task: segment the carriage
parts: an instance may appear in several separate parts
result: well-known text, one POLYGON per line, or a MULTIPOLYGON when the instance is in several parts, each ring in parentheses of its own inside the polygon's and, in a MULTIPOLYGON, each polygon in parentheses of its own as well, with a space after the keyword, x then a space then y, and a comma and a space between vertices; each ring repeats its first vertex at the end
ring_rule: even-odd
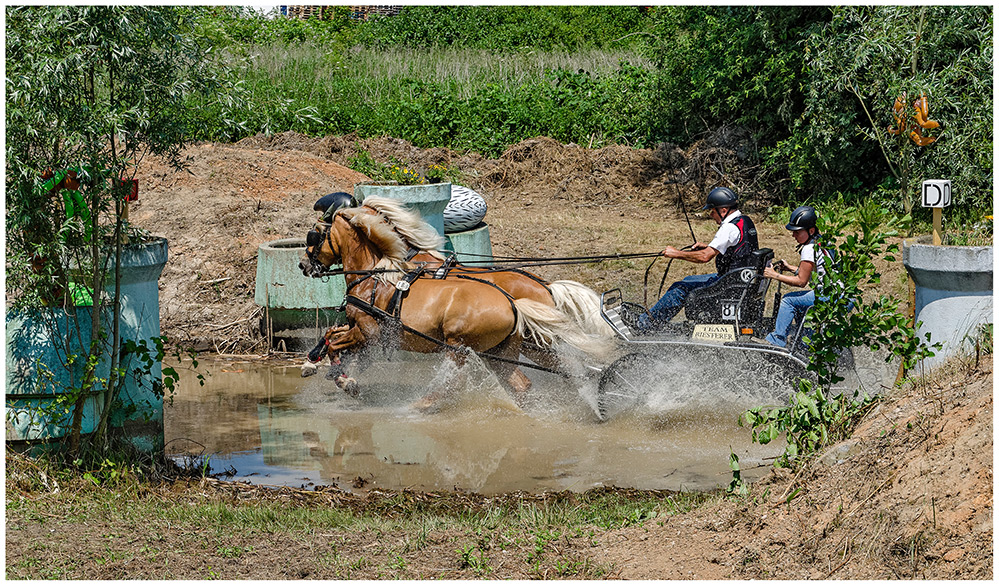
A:
MULTIPOLYGON (((684 303, 684 319, 659 325, 654 331, 644 333, 637 326, 639 316, 647 310, 644 306, 623 299, 619 288, 604 292, 601 297, 601 314, 619 338, 625 353, 600 371, 596 414, 603 420, 657 395, 660 403, 667 397, 677 403, 690 402, 690 387, 711 387, 712 401, 722 397, 747 396, 784 401, 800 380, 814 377, 807 369, 809 359, 806 320, 802 319, 788 338, 787 348, 772 345, 763 339, 773 330, 781 297, 780 283, 773 293, 771 311, 767 314, 767 303, 772 287, 771 279, 764 277, 764 268, 773 261, 772 249, 762 248, 753 253, 749 265, 730 270, 710 285, 691 291, 684 303), (710 377, 712 365, 716 366, 719 375, 710 377)), ((862 390, 870 394, 879 393, 884 383, 893 380, 897 367, 880 354, 864 348, 847 348, 839 352, 836 371, 844 379, 832 387, 833 392, 862 390)))

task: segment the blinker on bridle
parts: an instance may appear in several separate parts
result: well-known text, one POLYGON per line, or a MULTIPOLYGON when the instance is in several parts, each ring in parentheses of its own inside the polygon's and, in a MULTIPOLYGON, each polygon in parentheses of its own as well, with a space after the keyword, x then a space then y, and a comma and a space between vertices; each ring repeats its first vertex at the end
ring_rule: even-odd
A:
POLYGON ((307 233, 306 243, 308 247, 314 247, 320 244, 323 238, 321 233, 314 228, 307 233))
POLYGON ((306 239, 307 248, 306 249, 306 257, 316 266, 324 266, 318 259, 318 248, 323 242, 329 238, 329 234, 333 224, 324 222, 317 222, 307 234, 306 239), (316 229, 317 226, 322 226, 322 232, 316 229))
POLYGON ((317 224, 307 233, 306 240, 306 255, 307 257, 313 265, 318 265, 319 263, 316 253, 317 248, 322 242, 331 225, 326 224, 323 233, 316 229, 317 224))

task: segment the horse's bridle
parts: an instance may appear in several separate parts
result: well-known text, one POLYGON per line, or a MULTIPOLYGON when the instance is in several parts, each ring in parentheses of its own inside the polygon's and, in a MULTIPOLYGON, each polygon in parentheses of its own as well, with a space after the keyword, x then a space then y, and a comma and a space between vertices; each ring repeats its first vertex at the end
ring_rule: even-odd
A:
POLYGON ((339 257, 339 252, 335 246, 331 236, 331 229, 337 217, 336 213, 329 223, 321 222, 317 222, 311 230, 307 233, 306 242, 306 256, 314 267, 328 267, 318 260, 317 249, 324 241, 328 243, 332 252, 339 257), (318 225, 323 225, 323 231, 315 230, 318 225))

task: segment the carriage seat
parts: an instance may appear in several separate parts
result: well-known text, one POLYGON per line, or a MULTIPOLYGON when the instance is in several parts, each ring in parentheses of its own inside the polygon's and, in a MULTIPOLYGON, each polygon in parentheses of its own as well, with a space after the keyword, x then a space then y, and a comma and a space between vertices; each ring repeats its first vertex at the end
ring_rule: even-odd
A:
POLYGON ((742 324, 759 324, 763 319, 767 293, 771 279, 763 277, 763 270, 774 257, 772 249, 762 248, 752 253, 750 265, 734 269, 722 275, 720 279, 707 286, 691 291, 686 300, 684 309, 687 320, 697 323, 721 323, 730 322, 742 324))

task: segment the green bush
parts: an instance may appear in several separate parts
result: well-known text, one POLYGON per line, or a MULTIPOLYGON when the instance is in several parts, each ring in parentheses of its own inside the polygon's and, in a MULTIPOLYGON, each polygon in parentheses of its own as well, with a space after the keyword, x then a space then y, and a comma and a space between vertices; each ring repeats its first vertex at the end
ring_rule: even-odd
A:
POLYGON ((623 37, 643 28, 647 21, 640 8, 628 6, 407 6, 396 16, 389 18, 376 18, 358 27, 356 41, 371 47, 402 46, 412 48, 455 46, 501 52, 535 49, 544 51, 557 50, 574 51, 593 47, 600 48, 623 43, 634 43, 635 39, 623 37))
POLYGON ((654 101, 649 110, 649 131, 654 139, 686 144, 702 132, 728 124, 736 124, 750 128, 764 145, 787 136, 791 124, 801 114, 805 56, 800 45, 803 35, 828 19, 828 9, 823 7, 749 6, 706 6, 702 7, 664 7, 655 12, 654 41, 649 50, 656 68, 654 101))
POLYGON ((823 248, 831 251, 834 257, 815 287, 817 302, 807 314, 807 324, 814 331, 808 341, 810 356, 808 369, 813 375, 812 379, 800 381, 800 387, 786 406, 754 408, 744 413, 739 423, 753 429, 753 441, 765 444, 785 434, 787 446, 778 461, 779 465, 789 466, 795 458, 812 454, 824 446, 844 438, 874 400, 856 392, 850 394, 833 394, 832 385, 843 380, 835 371, 840 354, 847 349, 865 347, 877 351, 884 349, 891 356, 899 358, 906 368, 911 368, 917 360, 933 355, 928 333, 925 342, 917 337, 915 327, 901 311, 902 301, 887 295, 865 295, 865 290, 875 288, 882 278, 873 261, 879 257, 894 263, 899 246, 888 242, 903 230, 908 220, 889 213, 873 201, 863 206, 830 213, 819 219, 823 248))
POLYGON ((992 208, 992 8, 985 6, 834 7, 832 20, 807 38, 809 83, 805 99, 805 111, 789 142, 778 150, 791 169, 791 176, 797 185, 812 191, 817 184, 828 190, 842 189, 858 183, 869 189, 891 177, 890 187, 879 204, 903 214, 914 210, 922 179, 950 178, 954 186, 955 208, 975 213, 992 208), (932 133, 940 139, 927 147, 916 147, 904 133, 896 136, 886 133, 893 124, 892 107, 896 98, 905 94, 911 130, 911 103, 921 94, 928 95, 930 117, 943 125, 932 133))

